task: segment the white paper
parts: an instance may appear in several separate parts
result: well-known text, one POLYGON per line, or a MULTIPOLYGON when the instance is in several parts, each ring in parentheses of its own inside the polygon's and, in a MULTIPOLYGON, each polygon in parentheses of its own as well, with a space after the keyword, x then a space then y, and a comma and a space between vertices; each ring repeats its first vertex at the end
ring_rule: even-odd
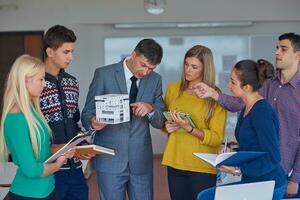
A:
POLYGON ((226 153, 218 154, 200 153, 193 153, 194 155, 207 162, 214 166, 216 166, 220 163, 227 159, 236 153, 237 152, 230 152, 226 153))

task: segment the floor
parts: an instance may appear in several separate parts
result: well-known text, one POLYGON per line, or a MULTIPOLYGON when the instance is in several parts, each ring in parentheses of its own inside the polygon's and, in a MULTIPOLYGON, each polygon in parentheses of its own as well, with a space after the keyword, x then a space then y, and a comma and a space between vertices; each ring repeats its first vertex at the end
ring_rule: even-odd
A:
MULTIPOLYGON (((161 155, 156 155, 155 154, 153 164, 154 162, 154 200, 170 200, 169 192, 168 191, 167 178, 166 167, 162 165, 161 164, 161 159, 162 159, 161 155)), ((101 199, 99 197, 97 184, 97 180, 95 172, 93 172, 90 176, 88 180, 89 190, 89 200, 97 200, 101 199)))

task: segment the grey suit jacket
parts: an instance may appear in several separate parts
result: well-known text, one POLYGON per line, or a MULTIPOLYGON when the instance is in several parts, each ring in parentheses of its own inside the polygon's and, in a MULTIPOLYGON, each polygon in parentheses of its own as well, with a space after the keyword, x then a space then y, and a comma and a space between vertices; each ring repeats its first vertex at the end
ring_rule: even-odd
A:
MULTIPOLYGON (((164 124, 164 118, 162 113, 165 109, 162 94, 162 85, 161 76, 155 72, 151 72, 150 74, 140 80, 138 92, 136 101, 151 103, 154 107, 154 113, 149 119, 147 116, 143 117, 139 117, 133 116, 131 122, 112 125, 108 125, 103 129, 97 132, 94 143, 103 146, 115 149, 116 156, 106 155, 97 156, 93 161, 95 169, 101 172, 114 173, 121 173, 128 165, 131 173, 136 174, 152 173, 152 160, 153 156, 152 149, 151 137, 149 128, 149 124, 156 128, 162 128, 164 124)), ((123 66, 123 60, 121 62, 96 69, 92 83, 90 85, 89 90, 83 111, 82 112, 82 124, 87 130, 90 126, 90 120, 95 114, 95 96, 106 94, 128 94, 126 86, 125 76, 123 66)))

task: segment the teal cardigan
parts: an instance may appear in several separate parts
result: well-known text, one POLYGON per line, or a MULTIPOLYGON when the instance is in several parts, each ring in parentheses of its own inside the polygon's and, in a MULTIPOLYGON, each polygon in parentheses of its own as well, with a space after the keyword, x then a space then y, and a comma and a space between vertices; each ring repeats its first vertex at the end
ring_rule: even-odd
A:
POLYGON ((40 155, 38 159, 35 158, 33 150, 30 139, 29 128, 27 122, 23 113, 19 112, 20 113, 10 113, 6 116, 4 126, 4 134, 6 143, 10 153, 11 153, 14 164, 17 166, 17 171, 13 181, 10 188, 10 192, 21 196, 35 198, 44 198, 48 196, 54 189, 54 176, 50 175, 45 177, 41 177, 44 170, 44 166, 43 162, 50 156, 50 139, 49 132, 45 124, 40 120, 36 114, 33 114, 42 126, 43 127, 38 127, 41 133, 41 141, 37 141, 41 145, 42 149, 39 149, 40 155))

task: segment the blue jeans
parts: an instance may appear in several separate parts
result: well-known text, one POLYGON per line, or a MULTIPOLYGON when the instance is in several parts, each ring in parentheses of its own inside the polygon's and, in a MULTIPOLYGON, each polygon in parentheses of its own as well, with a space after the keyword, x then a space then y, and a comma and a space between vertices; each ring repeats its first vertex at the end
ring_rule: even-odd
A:
MULTIPOLYGON (((216 187, 214 187, 205 190, 199 193, 198 192, 197 200, 214 200, 215 196, 215 191, 216 187)), ((283 185, 274 189, 273 197, 272 200, 281 200, 284 196, 286 189, 286 184, 283 184, 283 185)), ((229 184, 226 185, 231 185, 240 184, 240 182, 237 183, 229 184)))
POLYGON ((60 170, 56 172, 55 173, 55 187, 60 200, 88 200, 88 187, 86 181, 86 180, 82 171, 82 167, 77 169, 60 170))

